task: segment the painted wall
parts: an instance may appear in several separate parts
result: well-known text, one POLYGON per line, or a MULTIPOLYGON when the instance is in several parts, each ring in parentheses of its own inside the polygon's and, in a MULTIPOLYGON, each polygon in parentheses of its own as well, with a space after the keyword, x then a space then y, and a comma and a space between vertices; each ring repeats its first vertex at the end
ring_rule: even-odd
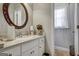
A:
MULTIPOLYGON (((68 19, 69 28, 67 29, 55 29, 55 47, 59 47, 64 48, 68 50, 69 50, 69 46, 74 44, 74 32, 73 34, 74 28, 74 4, 69 4, 68 9, 68 13, 67 11, 68 15, 67 13, 68 19)), ((62 5, 61 4, 61 6, 62 6, 62 5)), ((61 7, 60 6, 60 8, 61 8, 61 7)))
MULTIPOLYGON (((52 14, 52 19, 51 19, 51 10, 52 10, 53 13, 53 9, 52 8, 53 8, 53 4, 51 9, 51 4, 48 4, 48 3, 38 3, 38 4, 33 4, 33 24, 35 27, 36 25, 41 24, 43 27, 46 35, 46 52, 50 53, 50 54, 53 53, 53 49, 55 48, 53 47, 53 38, 51 37, 51 20, 52 20, 52 24, 53 24, 53 14, 52 14), (51 38, 52 38, 52 39, 51 38)), ((52 28, 53 28, 53 25, 52 25, 52 28)), ((53 31, 53 30, 52 31, 53 31)), ((52 32, 53 33, 53 32, 52 32)), ((53 35, 53 34, 52 35, 53 35)))
POLYGON ((7 27, 8 25, 5 20, 2 12, 3 12, 2 9, 2 5, 4 5, 0 3, 0 36, 6 36, 7 32, 7 27))

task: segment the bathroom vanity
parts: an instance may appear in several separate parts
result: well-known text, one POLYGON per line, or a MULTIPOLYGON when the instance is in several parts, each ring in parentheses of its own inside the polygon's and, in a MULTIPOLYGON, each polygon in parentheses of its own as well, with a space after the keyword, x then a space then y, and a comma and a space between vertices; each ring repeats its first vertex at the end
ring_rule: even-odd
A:
MULTIPOLYGON (((1 41, 0 42, 0 56, 3 56, 1 55, 6 56, 42 56, 45 51, 45 39, 43 35, 34 35, 28 34, 27 36, 26 32, 27 34, 27 30, 30 34, 30 31, 28 31, 30 26, 31 26, 31 23, 29 23, 28 22, 30 19, 31 15, 30 15, 28 6, 26 4, 20 3, 16 4, 18 3, 13 4, 15 3, 3 3, 2 7, 3 15, 5 20, 9 26, 7 26, 8 30, 7 28, 7 34, 5 34, 6 38, 7 39, 4 39, 0 38, 0 40, 3 40, 1 41), (29 25, 28 27, 27 22, 29 24, 29 25), (27 28, 26 26, 27 25, 27 28), (20 37, 17 37, 18 36, 20 37)), ((33 30, 32 28, 31 30, 33 30)))
POLYGON ((11 41, 3 42, 4 44, 3 48, 0 48, 0 53, 6 54, 10 56, 42 56, 45 51, 45 40, 44 36, 34 35, 30 36, 17 37, 15 40, 11 41))

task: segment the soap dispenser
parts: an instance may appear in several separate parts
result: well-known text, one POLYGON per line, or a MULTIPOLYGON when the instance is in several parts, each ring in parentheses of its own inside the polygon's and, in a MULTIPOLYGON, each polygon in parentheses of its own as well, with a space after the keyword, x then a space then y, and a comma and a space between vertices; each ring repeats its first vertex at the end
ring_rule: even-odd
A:
POLYGON ((32 26, 30 26, 30 35, 34 35, 34 27, 32 26))

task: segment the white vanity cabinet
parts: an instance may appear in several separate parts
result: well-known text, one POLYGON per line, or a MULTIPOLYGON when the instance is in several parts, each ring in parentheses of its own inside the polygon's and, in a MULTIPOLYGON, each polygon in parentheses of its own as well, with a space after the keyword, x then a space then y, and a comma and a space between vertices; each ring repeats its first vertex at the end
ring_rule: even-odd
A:
POLYGON ((22 56, 38 56, 38 47, 35 47, 27 51, 23 52, 22 56))
POLYGON ((23 53, 33 48, 34 46, 34 41, 28 41, 30 42, 26 42, 22 43, 22 53, 23 53))
POLYGON ((44 52, 45 48, 44 45, 45 47, 45 41, 44 37, 38 37, 40 38, 36 38, 32 40, 26 41, 16 45, 10 47, 4 48, 5 49, 1 52, 3 53, 7 53, 13 56, 42 56, 44 52))
POLYGON ((39 41, 39 49, 38 47, 39 51, 39 56, 42 56, 45 51, 45 39, 44 38, 40 38, 39 41))
POLYGON ((31 56, 34 56, 38 55, 38 48, 39 44, 38 43, 39 39, 35 39, 35 40, 30 41, 26 43, 27 42, 23 43, 22 44, 22 56, 29 56, 27 55, 31 56))
POLYGON ((23 43, 22 46, 22 55, 25 56, 42 56, 45 51, 45 41, 44 37, 40 37, 42 38, 39 38, 27 43, 23 43))

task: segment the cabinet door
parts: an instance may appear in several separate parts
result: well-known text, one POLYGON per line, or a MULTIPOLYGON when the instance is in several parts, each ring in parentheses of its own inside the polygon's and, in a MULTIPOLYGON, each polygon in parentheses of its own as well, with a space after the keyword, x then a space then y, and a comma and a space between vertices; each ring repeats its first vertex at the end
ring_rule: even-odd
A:
POLYGON ((36 47, 32 49, 23 53, 23 56, 38 56, 38 47, 36 47))
POLYGON ((36 47, 32 50, 33 52, 32 56, 38 56, 38 46, 36 47))
POLYGON ((34 47, 39 45, 38 44, 39 39, 35 39, 34 42, 34 47))
POLYGON ((20 56, 21 54, 20 49, 20 45, 15 45, 17 46, 14 46, 4 49, 2 53, 7 54, 9 54, 13 56, 20 56))
POLYGON ((31 49, 34 47, 34 41, 28 41, 30 42, 26 42, 22 43, 22 53, 31 49))
POLYGON ((25 55, 23 53, 28 54, 29 52, 26 52, 27 51, 32 50, 35 47, 38 46, 38 39, 36 39, 32 41, 26 42, 25 43, 22 43, 22 54, 25 55), (26 52, 26 53, 25 53, 26 52))
POLYGON ((26 51, 22 53, 22 56, 31 56, 31 52, 30 51, 26 51))
POLYGON ((39 47, 39 56, 42 56, 44 52, 44 47, 39 47))

